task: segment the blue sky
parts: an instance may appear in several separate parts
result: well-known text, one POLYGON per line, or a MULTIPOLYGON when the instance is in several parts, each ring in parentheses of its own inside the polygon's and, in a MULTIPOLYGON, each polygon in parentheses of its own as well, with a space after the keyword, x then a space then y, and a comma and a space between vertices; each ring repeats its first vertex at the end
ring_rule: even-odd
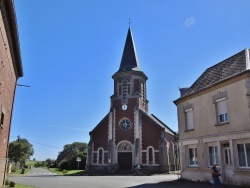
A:
POLYGON ((102 119, 109 112, 110 104, 110 97, 113 93, 113 81, 112 76, 119 68, 128 28, 129 17, 132 21, 131 27, 140 64, 142 71, 148 76, 147 87, 147 97, 149 101, 149 112, 156 116, 176 132, 178 130, 177 113, 173 100, 179 97, 179 87, 188 87, 200 76, 205 69, 221 61, 250 46, 250 0, 244 0, 187 0, 118 0, 35 0, 15 0, 22 60, 24 71, 24 77, 19 79, 17 83, 30 85, 30 88, 22 87, 17 87, 13 115, 11 133, 11 141, 15 140, 18 135, 29 140, 34 147, 35 151, 33 158, 44 160, 48 158, 55 159, 65 144, 76 142, 89 142, 89 133, 102 119))

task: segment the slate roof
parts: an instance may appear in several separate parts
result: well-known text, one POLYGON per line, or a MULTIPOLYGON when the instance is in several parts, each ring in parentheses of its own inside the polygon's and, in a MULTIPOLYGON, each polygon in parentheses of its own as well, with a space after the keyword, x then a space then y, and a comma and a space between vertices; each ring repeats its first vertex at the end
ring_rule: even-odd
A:
POLYGON ((175 132, 169 127, 156 117, 155 115, 151 114, 148 113, 141 109, 140 108, 140 112, 141 112, 153 121, 154 123, 163 128, 165 128, 165 131, 172 135, 176 135, 176 132, 175 132))
POLYGON ((126 40, 122 57, 119 69, 117 72, 129 71, 132 70, 136 71, 140 71, 139 61, 138 60, 136 50, 133 39, 132 33, 130 28, 129 27, 126 40))
POLYGON ((182 96, 183 97, 196 93, 202 90, 210 87, 221 82, 240 74, 248 69, 249 69, 249 49, 245 49, 238 53, 215 65, 205 70, 205 71, 192 85, 182 96))

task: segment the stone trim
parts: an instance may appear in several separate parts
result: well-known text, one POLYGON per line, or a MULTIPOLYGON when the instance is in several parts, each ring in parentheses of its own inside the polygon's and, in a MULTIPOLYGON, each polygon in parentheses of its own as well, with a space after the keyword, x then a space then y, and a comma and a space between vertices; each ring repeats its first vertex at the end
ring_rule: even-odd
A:
POLYGON ((192 103, 188 103, 185 105, 183 105, 183 108, 184 112, 191 110, 194 108, 194 104, 192 103))
POLYGON ((218 93, 212 96, 212 102, 213 104, 217 102, 219 102, 217 101, 224 98, 225 99, 229 98, 228 97, 227 91, 222 91, 224 92, 219 91, 218 93))

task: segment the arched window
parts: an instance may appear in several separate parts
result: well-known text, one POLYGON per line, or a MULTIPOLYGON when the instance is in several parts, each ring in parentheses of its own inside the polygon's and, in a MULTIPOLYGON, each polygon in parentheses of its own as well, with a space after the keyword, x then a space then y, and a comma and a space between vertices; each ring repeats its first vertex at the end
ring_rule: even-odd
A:
POLYGON ((150 164, 154 164, 154 151, 153 147, 148 147, 147 152, 147 163, 150 164))
POLYGON ((128 86, 127 81, 124 80, 122 83, 122 99, 125 100, 127 99, 128 90, 128 86))
POLYGON ((98 153, 98 162, 99 164, 103 164, 103 154, 104 156, 103 152, 104 153, 102 148, 99 148, 98 153))
POLYGON ((128 142, 124 142, 120 143, 118 147, 118 151, 132 151, 132 147, 131 146, 128 142))
POLYGON ((143 105, 145 105, 146 97, 145 83, 142 83, 141 86, 141 92, 143 101, 143 105))

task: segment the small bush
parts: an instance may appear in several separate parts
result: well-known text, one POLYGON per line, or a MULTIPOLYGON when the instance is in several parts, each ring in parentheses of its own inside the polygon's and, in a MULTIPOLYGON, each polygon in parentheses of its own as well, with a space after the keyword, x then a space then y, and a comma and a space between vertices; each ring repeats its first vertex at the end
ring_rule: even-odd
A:
POLYGON ((17 172, 17 168, 18 167, 14 166, 11 168, 11 172, 17 172))
POLYGON ((15 182, 11 181, 10 182, 9 187, 15 187, 15 182))
POLYGON ((10 183, 9 179, 6 179, 5 181, 5 185, 9 185, 10 183))
POLYGON ((63 170, 62 172, 63 174, 67 174, 68 172, 68 170, 63 170))

